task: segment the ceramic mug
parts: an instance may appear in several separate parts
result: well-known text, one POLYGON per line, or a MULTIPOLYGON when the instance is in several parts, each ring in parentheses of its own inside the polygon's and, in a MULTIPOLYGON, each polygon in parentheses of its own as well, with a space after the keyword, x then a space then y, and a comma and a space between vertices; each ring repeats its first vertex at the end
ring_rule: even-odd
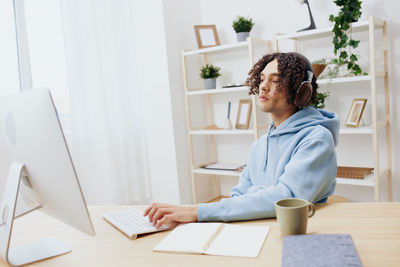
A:
POLYGON ((279 224, 282 236, 290 235, 305 234, 307 229, 308 218, 313 216, 316 209, 314 205, 306 200, 297 198, 290 198, 286 199, 283 199, 276 202, 275 205, 276 216, 279 224))

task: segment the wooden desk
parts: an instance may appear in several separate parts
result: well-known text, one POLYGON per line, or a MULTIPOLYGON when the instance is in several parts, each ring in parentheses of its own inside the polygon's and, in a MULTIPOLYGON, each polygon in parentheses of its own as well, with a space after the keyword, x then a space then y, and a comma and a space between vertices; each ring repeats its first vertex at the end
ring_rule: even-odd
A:
MULTIPOLYGON (((102 219, 101 212, 110 210, 128 208, 124 206, 92 206, 88 208, 91 213, 97 236, 91 237, 59 222, 39 212, 34 212, 18 219, 15 225, 13 243, 20 243, 48 236, 53 236, 71 245, 73 249, 71 253, 31 265, 32 266, 167 266, 241 266, 281 266, 281 259, 282 241, 277 223, 275 219, 245 222, 241 224, 254 225, 271 225, 271 229, 258 259, 230 257, 152 252, 152 248, 162 240, 169 232, 151 234, 132 241, 102 219)), ((346 233, 351 234, 364 266, 400 266, 400 203, 333 203, 329 204, 319 205, 316 214, 309 220, 308 233, 346 233)), ((0 260, 0 266, 7 266, 4 262, 0 260)))

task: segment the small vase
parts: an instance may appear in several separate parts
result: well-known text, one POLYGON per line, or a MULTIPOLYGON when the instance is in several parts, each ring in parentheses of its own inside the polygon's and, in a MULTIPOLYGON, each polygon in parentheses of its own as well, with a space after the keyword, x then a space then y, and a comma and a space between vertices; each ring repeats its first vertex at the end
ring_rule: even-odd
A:
POLYGON ((246 41, 249 36, 249 32, 240 32, 238 33, 237 34, 237 42, 241 42, 246 41))
POLYGON ((209 79, 204 79, 205 90, 206 89, 215 89, 216 87, 216 79, 214 78, 207 78, 209 79))
POLYGON ((231 130, 232 128, 232 124, 230 119, 228 117, 225 121, 224 125, 224 129, 231 130))

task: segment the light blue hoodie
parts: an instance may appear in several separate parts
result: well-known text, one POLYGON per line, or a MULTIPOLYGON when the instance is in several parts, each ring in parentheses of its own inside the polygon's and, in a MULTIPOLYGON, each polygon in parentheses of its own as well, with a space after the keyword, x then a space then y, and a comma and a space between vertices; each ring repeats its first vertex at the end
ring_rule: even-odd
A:
POLYGON ((302 198, 315 203, 325 202, 334 191, 336 183, 337 162, 335 148, 338 142, 339 122, 338 116, 334 113, 310 107, 298 111, 286 120, 277 128, 272 123, 267 134, 260 137, 251 147, 247 166, 240 176, 239 183, 231 190, 231 197, 215 203, 198 204, 198 221, 226 221, 245 220, 275 217, 274 202, 284 198, 302 198))

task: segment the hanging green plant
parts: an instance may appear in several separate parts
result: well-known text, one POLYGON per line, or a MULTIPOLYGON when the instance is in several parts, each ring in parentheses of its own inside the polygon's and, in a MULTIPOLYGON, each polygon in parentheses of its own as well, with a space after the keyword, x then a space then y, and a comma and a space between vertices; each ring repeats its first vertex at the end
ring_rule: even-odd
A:
POLYGON ((361 16, 361 0, 335 0, 334 3, 340 8, 339 12, 337 16, 330 15, 329 20, 335 23, 332 31, 334 34, 333 40, 334 48, 334 54, 338 57, 334 59, 334 63, 339 66, 346 65, 348 70, 349 71, 356 76, 364 73, 357 62, 358 58, 351 50, 357 48, 360 42, 359 40, 353 40, 352 35, 351 23, 357 21, 361 16))

